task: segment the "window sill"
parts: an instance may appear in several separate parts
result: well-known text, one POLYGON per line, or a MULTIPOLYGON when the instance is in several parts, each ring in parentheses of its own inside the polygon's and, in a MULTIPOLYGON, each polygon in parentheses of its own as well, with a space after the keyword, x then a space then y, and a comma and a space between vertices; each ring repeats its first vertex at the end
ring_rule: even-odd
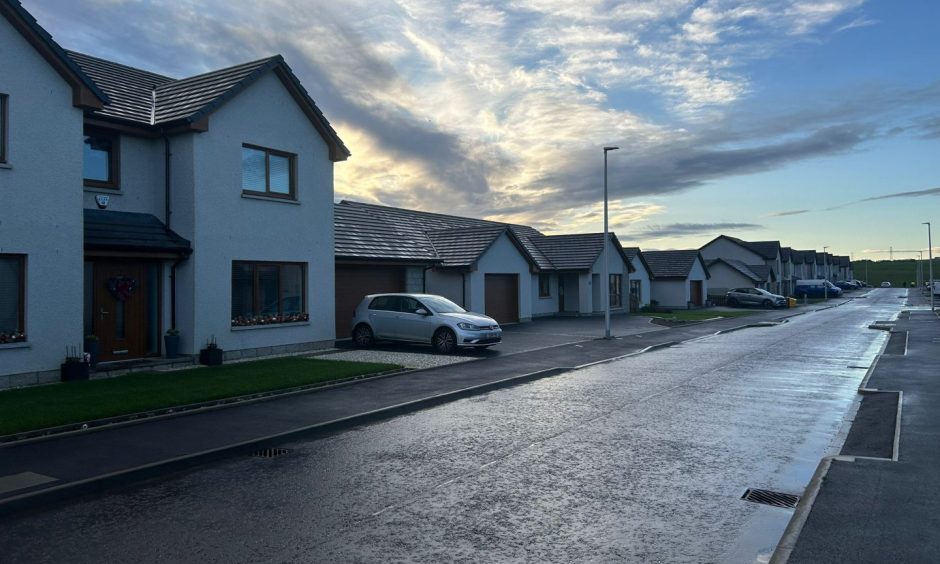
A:
POLYGON ((112 188, 100 187, 85 185, 83 188, 84 192, 91 193, 98 193, 112 195, 123 195, 124 193, 122 189, 118 188, 112 188))
POLYGON ((0 162, 0 169, 11 169, 13 168, 12 165, 6 162, 0 162))
POLYGON ((305 321, 303 322, 275 323, 269 324, 264 324, 241 326, 235 326, 231 327, 231 331, 242 331, 260 329, 271 329, 301 326, 309 326, 311 321, 305 321))
POLYGON ((550 295, 546 296, 539 296, 539 299, 545 300, 550 299, 552 299, 552 296, 550 295))
POLYGON ((267 196, 256 194, 247 193, 243 192, 241 195, 242 198, 249 199, 259 200, 282 203, 296 205, 300 205, 299 201, 295 199, 291 199, 267 196))
POLYGON ((27 348, 31 348, 31 344, 27 341, 22 342, 8 343, 0 344, 0 350, 14 349, 27 348))

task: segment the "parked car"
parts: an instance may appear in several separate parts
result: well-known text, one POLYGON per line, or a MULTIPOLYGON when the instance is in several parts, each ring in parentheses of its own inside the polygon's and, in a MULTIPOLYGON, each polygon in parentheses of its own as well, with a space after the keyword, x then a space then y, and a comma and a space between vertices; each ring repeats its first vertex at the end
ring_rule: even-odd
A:
POLYGON ((844 290, 855 290, 859 288, 856 284, 850 281, 837 281, 834 285, 844 290))
POLYGON ((352 339, 355 346, 366 347, 373 345, 376 340, 387 340, 430 344, 439 352, 448 354, 465 347, 484 348, 501 342, 501 328, 495 320, 484 315, 470 312, 442 296, 427 294, 376 294, 366 296, 355 309, 352 325, 352 339))
POLYGON ((727 304, 732 307, 751 305, 767 308, 776 307, 788 307, 788 302, 786 297, 774 294, 766 290, 758 288, 735 288, 726 293, 726 298, 727 304))
POLYGON ((827 280, 823 279, 814 279, 812 280, 798 280, 794 289, 794 295, 798 298, 802 298, 809 297, 814 298, 837 297, 842 295, 844 291, 827 280))
POLYGON ((890 282, 886 281, 884 281, 881 283, 881 287, 884 288, 889 288, 892 286, 890 282))

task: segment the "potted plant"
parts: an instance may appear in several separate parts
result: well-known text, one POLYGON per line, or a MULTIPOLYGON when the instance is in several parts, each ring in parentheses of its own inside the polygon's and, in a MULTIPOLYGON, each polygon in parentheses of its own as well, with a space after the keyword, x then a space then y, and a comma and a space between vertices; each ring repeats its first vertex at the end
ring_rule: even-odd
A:
POLYGON ((85 354, 80 354, 77 347, 67 347, 65 362, 61 364, 60 371, 60 377, 63 382, 85 380, 89 380, 89 365, 90 355, 85 354))
POLYGON ((213 335, 207 342, 206 347, 200 350, 199 360, 200 364, 211 366, 222 365, 224 350, 220 349, 213 335))
POLYGON ((180 333, 178 329, 174 328, 171 328, 166 331, 164 338, 165 351, 165 357, 171 359, 177 357, 179 353, 180 339, 180 333))
POLYGON ((98 337, 92 333, 84 337, 84 351, 90 355, 90 360, 89 364, 93 369, 97 365, 100 353, 100 342, 98 337))

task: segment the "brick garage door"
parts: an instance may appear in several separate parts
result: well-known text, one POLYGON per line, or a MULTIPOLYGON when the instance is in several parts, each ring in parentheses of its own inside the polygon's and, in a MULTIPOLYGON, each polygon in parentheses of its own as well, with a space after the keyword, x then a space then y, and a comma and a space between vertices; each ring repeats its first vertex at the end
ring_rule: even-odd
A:
POLYGON ((337 265, 335 273, 336 290, 335 303, 336 312, 335 317, 337 339, 350 338, 352 329, 351 321, 354 310, 365 295, 379 293, 405 292, 405 268, 394 266, 371 266, 337 265))
POLYGON ((518 274, 485 274, 485 314, 493 318, 500 323, 519 322, 519 304, 518 299, 519 295, 518 274))

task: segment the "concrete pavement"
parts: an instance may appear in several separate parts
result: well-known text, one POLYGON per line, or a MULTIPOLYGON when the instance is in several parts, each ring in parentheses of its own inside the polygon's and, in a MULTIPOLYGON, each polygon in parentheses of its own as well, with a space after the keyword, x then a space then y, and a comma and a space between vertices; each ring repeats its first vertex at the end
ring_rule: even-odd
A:
POLYGON ((892 337, 863 385, 862 401, 840 455, 823 460, 772 560, 779 563, 849 562, 854 563, 913 562, 936 562, 940 559, 940 450, 936 447, 940 441, 940 317, 923 307, 923 297, 911 295, 907 304, 911 307, 909 314, 902 312, 892 328, 892 337))
POLYGON ((794 311, 766 311, 741 319, 732 318, 654 331, 645 320, 622 321, 617 327, 621 332, 632 326, 633 334, 615 333, 616 339, 606 340, 588 336, 598 319, 547 321, 553 325, 528 324, 513 331, 531 334, 528 343, 533 344, 540 331, 569 336, 566 342, 551 347, 508 354, 498 354, 472 362, 371 379, 257 401, 163 417, 29 441, 0 446, 0 513, 38 506, 56 499, 98 491, 102 488, 189 467, 222 457, 241 454, 299 436, 315 436, 424 408, 504 386, 513 385, 578 367, 746 326, 781 319, 811 310, 794 311))

